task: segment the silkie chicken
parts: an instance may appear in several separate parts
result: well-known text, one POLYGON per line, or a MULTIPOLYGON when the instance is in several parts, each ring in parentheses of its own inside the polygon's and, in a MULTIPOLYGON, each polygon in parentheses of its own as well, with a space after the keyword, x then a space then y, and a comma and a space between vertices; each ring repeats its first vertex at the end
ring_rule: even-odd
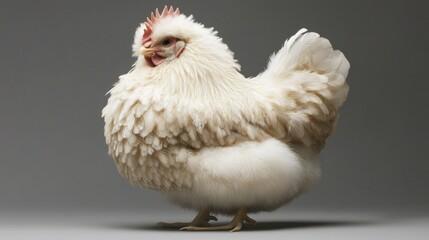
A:
POLYGON ((108 103, 102 112, 105 122, 105 138, 111 154, 121 175, 134 185, 160 191, 168 200, 185 208, 197 210, 199 214, 189 223, 159 223, 164 227, 176 227, 185 230, 241 230, 244 223, 256 224, 247 214, 262 211, 271 211, 287 203, 306 190, 320 178, 320 169, 318 155, 336 124, 339 109, 347 97, 348 89, 346 79, 350 65, 342 53, 333 49, 329 41, 315 33, 302 29, 289 39, 277 53, 272 55, 265 71, 253 78, 246 78, 240 72, 240 66, 227 46, 212 28, 207 28, 184 15, 177 9, 165 7, 161 13, 157 10, 136 31, 132 49, 137 60, 131 71, 121 76, 110 92, 108 103), (225 225, 212 226, 208 222, 217 218, 211 214, 235 215, 232 221, 225 225))

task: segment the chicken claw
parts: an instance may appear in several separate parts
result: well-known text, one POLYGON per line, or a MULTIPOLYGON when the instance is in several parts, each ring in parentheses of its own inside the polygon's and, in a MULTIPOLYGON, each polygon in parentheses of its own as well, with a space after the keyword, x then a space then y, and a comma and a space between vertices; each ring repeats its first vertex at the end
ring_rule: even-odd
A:
POLYGON ((167 223, 161 222, 157 223, 158 228, 159 227, 166 228, 182 228, 190 226, 199 227, 207 227, 211 225, 208 223, 210 220, 217 221, 216 217, 212 215, 210 215, 211 210, 209 209, 203 209, 205 210, 201 210, 193 220, 192 222, 185 222, 167 223))
POLYGON ((179 230, 196 231, 215 231, 228 230, 232 232, 240 231, 242 229, 243 223, 257 224, 256 223, 256 221, 248 216, 246 211, 245 208, 240 208, 231 222, 225 225, 221 226, 197 226, 191 225, 184 227, 183 227, 179 230))

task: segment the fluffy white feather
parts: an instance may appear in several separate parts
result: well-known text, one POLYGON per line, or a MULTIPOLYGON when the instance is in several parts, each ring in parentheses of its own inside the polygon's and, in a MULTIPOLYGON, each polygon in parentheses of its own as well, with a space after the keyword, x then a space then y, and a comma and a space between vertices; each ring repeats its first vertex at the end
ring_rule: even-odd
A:
POLYGON ((277 208, 291 200, 319 179, 320 175, 319 163, 315 153, 295 146, 293 148, 275 139, 270 139, 260 142, 249 141, 223 148, 205 148, 190 158, 189 163, 192 167, 194 174, 193 185, 190 189, 166 192, 167 197, 173 202, 177 203, 184 207, 200 209, 210 206, 214 212, 220 212, 226 214, 233 214, 239 208, 245 205, 248 212, 269 211, 277 208))
POLYGON ((141 25, 136 32, 133 51, 138 58, 132 71, 120 77, 119 82, 111 89, 108 103, 103 110, 106 141, 120 173, 133 184, 163 191, 172 201, 186 207, 196 209, 209 207, 218 212, 229 213, 241 206, 253 211, 272 210, 291 200, 317 180, 320 174, 317 155, 335 125, 339 108, 346 99, 348 88, 346 80, 349 64, 341 52, 333 50, 329 42, 315 33, 307 33, 304 28, 291 38, 278 53, 271 57, 267 70, 255 78, 246 78, 239 72, 240 68, 227 46, 216 36, 216 32, 194 22, 192 17, 180 16, 162 18, 153 30, 152 39, 156 41, 166 36, 173 36, 187 41, 186 49, 180 57, 155 67, 150 67, 139 53, 141 49, 141 40, 145 26, 141 25))

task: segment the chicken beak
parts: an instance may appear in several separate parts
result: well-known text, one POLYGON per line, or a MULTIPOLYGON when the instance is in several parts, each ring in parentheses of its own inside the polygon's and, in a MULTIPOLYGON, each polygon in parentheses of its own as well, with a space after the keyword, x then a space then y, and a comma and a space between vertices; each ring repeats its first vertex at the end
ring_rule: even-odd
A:
POLYGON ((150 56, 157 51, 158 51, 157 49, 153 48, 144 48, 140 51, 140 55, 142 55, 146 57, 149 57, 150 56))

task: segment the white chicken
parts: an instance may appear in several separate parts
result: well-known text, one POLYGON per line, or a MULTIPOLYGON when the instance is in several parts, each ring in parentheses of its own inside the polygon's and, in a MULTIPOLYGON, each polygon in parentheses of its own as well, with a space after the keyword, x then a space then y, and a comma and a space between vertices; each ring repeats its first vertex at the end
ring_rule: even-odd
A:
POLYGON ((328 137, 335 127, 339 109, 347 97, 348 89, 346 79, 350 65, 342 53, 333 49, 329 41, 315 33, 302 29, 288 40, 277 54, 271 57, 266 70, 254 78, 246 78, 240 72, 240 68, 232 53, 213 30, 193 21, 193 17, 180 14, 179 9, 165 7, 161 14, 157 11, 137 28, 132 48, 137 60, 130 72, 122 76, 111 90, 108 102, 102 112, 105 122, 105 134, 107 145, 121 175, 134 185, 161 191, 169 200, 183 207, 200 211, 194 220, 188 223, 160 224, 166 227, 180 227, 184 230, 240 230, 244 222, 255 223, 247 214, 262 211, 271 211, 289 202, 319 179, 320 171, 318 155, 328 137), (211 213, 236 214, 231 222, 222 226, 210 226, 208 220, 217 220, 211 213))

